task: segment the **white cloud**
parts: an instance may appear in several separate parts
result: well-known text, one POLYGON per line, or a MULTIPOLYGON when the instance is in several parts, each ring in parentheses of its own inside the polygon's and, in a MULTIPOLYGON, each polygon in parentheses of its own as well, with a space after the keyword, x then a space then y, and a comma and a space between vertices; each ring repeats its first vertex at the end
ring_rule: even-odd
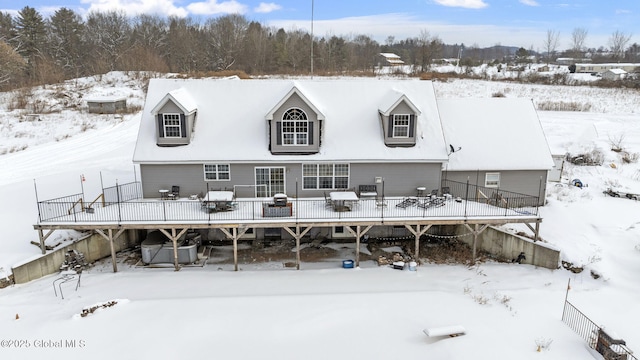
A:
POLYGON ((258 7, 254 8, 254 12, 259 13, 269 13, 274 11, 279 10, 283 7, 275 3, 260 3, 258 7))
POLYGON ((243 14, 247 12, 247 6, 238 2, 234 0, 221 2, 219 4, 217 0, 208 0, 204 2, 195 2, 188 5, 185 7, 192 13, 198 15, 228 14, 232 13, 243 14))
MULTIPOLYGON (((314 21, 314 32, 316 37, 337 36, 349 36, 357 28, 357 33, 366 35, 382 44, 390 34, 394 36, 396 41, 417 37, 423 29, 428 29, 431 34, 438 37, 447 44, 463 43, 468 46, 475 44, 481 47, 493 46, 499 43, 503 45, 529 47, 542 41, 545 35, 546 30, 533 27, 520 26, 476 25, 461 25, 442 22, 422 21, 411 15, 402 13, 394 13, 381 15, 343 18, 339 19, 314 21)), ((310 30, 308 20, 274 20, 266 22, 270 25, 287 30, 292 29, 310 30)))
POLYGON ((623 9, 616 9, 615 14, 617 15, 626 14, 630 14, 631 12, 631 11, 623 9))
POLYGON ((438 4, 445 6, 456 7, 470 8, 475 9, 483 8, 489 6, 482 0, 433 0, 438 4))
POLYGON ((535 0, 520 0, 520 4, 521 3, 525 5, 532 6, 540 6, 540 4, 535 0))
POLYGON ((96 12, 115 11, 122 11, 126 14, 131 16, 141 14, 155 14, 159 15, 184 17, 188 15, 187 11, 183 8, 174 5, 174 0, 81 0, 81 4, 90 4, 86 12, 98 11, 96 12))

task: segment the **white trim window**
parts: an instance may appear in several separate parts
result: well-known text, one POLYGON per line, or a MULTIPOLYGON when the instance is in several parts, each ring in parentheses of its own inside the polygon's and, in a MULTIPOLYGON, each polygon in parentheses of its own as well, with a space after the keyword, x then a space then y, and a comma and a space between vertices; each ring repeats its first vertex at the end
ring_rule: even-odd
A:
POLYGON ((164 137, 169 138, 182 138, 182 128, 181 123, 180 114, 176 113, 162 113, 163 121, 163 131, 164 137))
POLYGON ((486 173, 485 178, 485 187, 492 188, 499 188, 500 186, 500 175, 499 171, 494 173, 486 173))
POLYGON ((309 143, 309 122, 305 112, 298 108, 293 108, 286 111, 283 116, 282 123, 282 144, 291 146, 308 145, 309 143))
POLYGON ((408 138, 409 136, 410 114, 393 114, 393 131, 392 138, 408 138))
POLYGON ((204 177, 205 181, 221 181, 230 180, 230 164, 204 164, 204 177))
POLYGON ((319 164, 303 164, 303 189, 307 190, 328 189, 347 189, 349 184, 349 164, 343 164, 321 163, 319 164))

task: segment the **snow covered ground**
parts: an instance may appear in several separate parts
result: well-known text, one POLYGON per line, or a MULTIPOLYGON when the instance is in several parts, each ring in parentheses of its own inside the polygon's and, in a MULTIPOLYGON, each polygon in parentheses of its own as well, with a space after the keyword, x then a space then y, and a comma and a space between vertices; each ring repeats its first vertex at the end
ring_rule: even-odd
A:
MULTIPOLYGON (((594 321, 625 340, 630 348, 640 352, 640 333, 636 330, 640 311, 640 202, 604 196, 603 191, 610 187, 640 193, 640 164, 623 162, 622 153, 609 150, 613 141, 630 154, 640 153, 640 95, 637 91, 563 87, 460 80, 434 84, 439 97, 488 96, 499 91, 508 96, 528 97, 537 102, 560 100, 591 103, 591 112, 538 112, 553 153, 579 153, 599 149, 604 156, 603 166, 581 167, 566 165, 563 186, 548 184, 548 204, 542 210, 541 238, 562 251, 562 259, 586 269, 578 275, 563 269, 547 270, 519 264, 483 263, 476 266, 424 264, 415 271, 399 271, 362 261, 360 269, 341 269, 340 263, 302 264, 302 271, 283 269, 280 263, 243 264, 239 273, 213 267, 173 269, 138 269, 121 261, 118 273, 111 273, 110 263, 99 264, 82 274, 81 286, 76 292, 73 285, 63 286, 65 300, 55 296, 52 285, 55 276, 0 290, 0 355, 4 359, 89 357, 93 359, 202 357, 248 359, 259 357, 289 359, 368 358, 491 359, 584 359, 592 356, 584 341, 560 320, 568 281, 572 281, 569 299, 594 321), (429 338, 421 331, 426 327, 463 325, 468 334, 454 338, 429 338), (576 177, 589 186, 581 189, 566 184, 576 177), (83 318, 79 315, 85 307, 98 306, 96 311, 83 318), (537 353, 537 343, 551 343, 547 349, 537 353), (111 301, 117 304, 103 308, 98 305, 111 301)), ((140 118, 138 113, 121 118, 68 111, 48 113, 35 123, 18 110, 9 111, 4 105, 0 112, 0 239, 0 277, 8 274, 12 265, 38 255, 40 250, 28 242, 38 240, 32 225, 37 221, 36 194, 43 199, 85 191, 88 197, 97 196, 102 180, 106 186, 135 180, 135 170, 131 160, 140 118)), ((143 104, 141 85, 118 72, 68 83, 66 98, 79 98, 74 89, 87 96, 126 95, 130 104, 143 104)), ((53 243, 75 234, 63 231, 54 233, 48 241, 53 243)), ((51 100, 56 96, 40 95, 51 87, 33 92, 37 98, 51 100)), ((354 252, 353 246, 342 249, 345 258, 354 252)), ((9 94, 0 94, 1 103, 7 104, 9 94)), ((528 231, 513 224, 512 231, 528 231)))

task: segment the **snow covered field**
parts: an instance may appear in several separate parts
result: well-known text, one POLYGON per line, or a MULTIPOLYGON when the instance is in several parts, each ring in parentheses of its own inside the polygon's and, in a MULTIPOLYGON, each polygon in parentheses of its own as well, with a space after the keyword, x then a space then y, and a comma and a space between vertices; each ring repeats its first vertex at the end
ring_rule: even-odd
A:
MULTIPOLYGON (((572 280, 568 298, 594 321, 625 340, 630 348, 640 352, 640 334, 637 330, 640 305, 640 202, 602 195, 608 187, 640 194, 640 164, 623 162, 621 153, 610 151, 611 143, 618 141, 631 154, 640 152, 640 95, 637 91, 529 85, 460 80, 434 84, 439 97, 488 96, 499 91, 508 96, 528 97, 537 102, 561 100, 590 103, 592 112, 538 112, 553 154, 578 153, 600 148, 604 157, 603 166, 579 167, 566 165, 564 186, 548 183, 548 204, 542 210, 541 239, 562 250, 562 259, 586 269, 578 275, 565 270, 537 269, 523 264, 482 263, 476 266, 424 264, 415 271, 398 271, 363 261, 360 269, 341 269, 340 263, 302 264, 302 271, 282 269, 281 263, 244 264, 239 272, 221 271, 216 267, 173 269, 142 269, 120 263, 118 273, 113 274, 109 263, 100 264, 83 273, 81 287, 63 286, 65 299, 55 296, 52 285, 55 276, 0 290, 0 356, 5 359, 89 357, 93 359, 136 358, 236 358, 327 359, 332 358, 525 359, 584 359, 593 356, 583 340, 560 320, 568 281, 572 280), (468 334, 454 338, 429 338, 421 331, 426 327, 463 325, 468 334), (82 309, 110 301, 118 302, 81 318, 82 309), (565 185, 574 177, 589 185, 581 189, 565 185), (542 353, 536 351, 539 342, 551 343, 542 353)), ((12 265, 38 255, 40 250, 28 242, 38 240, 32 226, 37 220, 35 187, 41 200, 79 192, 82 185, 88 198, 99 194, 101 178, 105 186, 132 181, 135 176, 131 159, 140 117, 137 113, 118 117, 71 112, 45 114, 38 123, 30 121, 5 108, 0 110, 0 209, 2 249, 0 253, 0 277, 9 273, 12 265)), ((88 96, 127 95, 128 103, 142 105, 140 85, 117 72, 98 78, 87 79, 82 91, 88 96)), ((55 242, 73 233, 55 232, 48 241, 55 242)), ((84 80, 69 83, 69 94, 84 80)), ((346 247, 342 253, 348 257, 355 249, 346 247)), ((513 231, 528 231, 513 224, 513 231)), ((9 95, 0 94, 5 105, 9 95)), ((54 96, 42 95, 42 99, 52 100, 54 96)))

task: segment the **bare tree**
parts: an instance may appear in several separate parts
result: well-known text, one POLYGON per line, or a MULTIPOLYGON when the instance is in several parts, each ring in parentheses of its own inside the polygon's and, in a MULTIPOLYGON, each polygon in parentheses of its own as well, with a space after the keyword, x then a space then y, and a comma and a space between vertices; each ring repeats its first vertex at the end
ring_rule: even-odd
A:
POLYGON ((244 16, 236 14, 231 14, 207 21, 206 26, 207 36, 209 39, 209 45, 211 49, 210 58, 211 65, 217 70, 224 70, 228 69, 236 62, 238 55, 242 53, 242 48, 245 44, 245 38, 249 24, 247 20, 244 16))
POLYGON ((585 44, 586 38, 588 34, 588 30, 584 28, 576 28, 572 31, 571 40, 571 50, 573 58, 578 58, 583 56, 583 52, 585 48, 585 44))
POLYGON ((26 66, 26 61, 9 45, 4 41, 0 40, 0 88, 4 88, 5 84, 9 83, 19 74, 20 70, 26 66))
POLYGON ((551 58, 556 51, 558 47, 559 43, 559 39, 560 33, 557 31, 549 29, 546 34, 546 37, 544 41, 544 48, 547 54, 547 59, 546 63, 549 64, 551 58))
POLYGON ((116 70, 120 60, 132 46, 131 41, 131 26, 128 18, 123 11, 111 11, 103 13, 97 12, 93 12, 88 15, 86 23, 86 40, 94 49, 94 62, 98 65, 96 68, 97 72, 116 70))
POLYGON ((611 36, 608 41, 609 46, 614 58, 619 60, 624 59, 626 47, 632 36, 619 31, 620 30, 616 30, 611 36))

